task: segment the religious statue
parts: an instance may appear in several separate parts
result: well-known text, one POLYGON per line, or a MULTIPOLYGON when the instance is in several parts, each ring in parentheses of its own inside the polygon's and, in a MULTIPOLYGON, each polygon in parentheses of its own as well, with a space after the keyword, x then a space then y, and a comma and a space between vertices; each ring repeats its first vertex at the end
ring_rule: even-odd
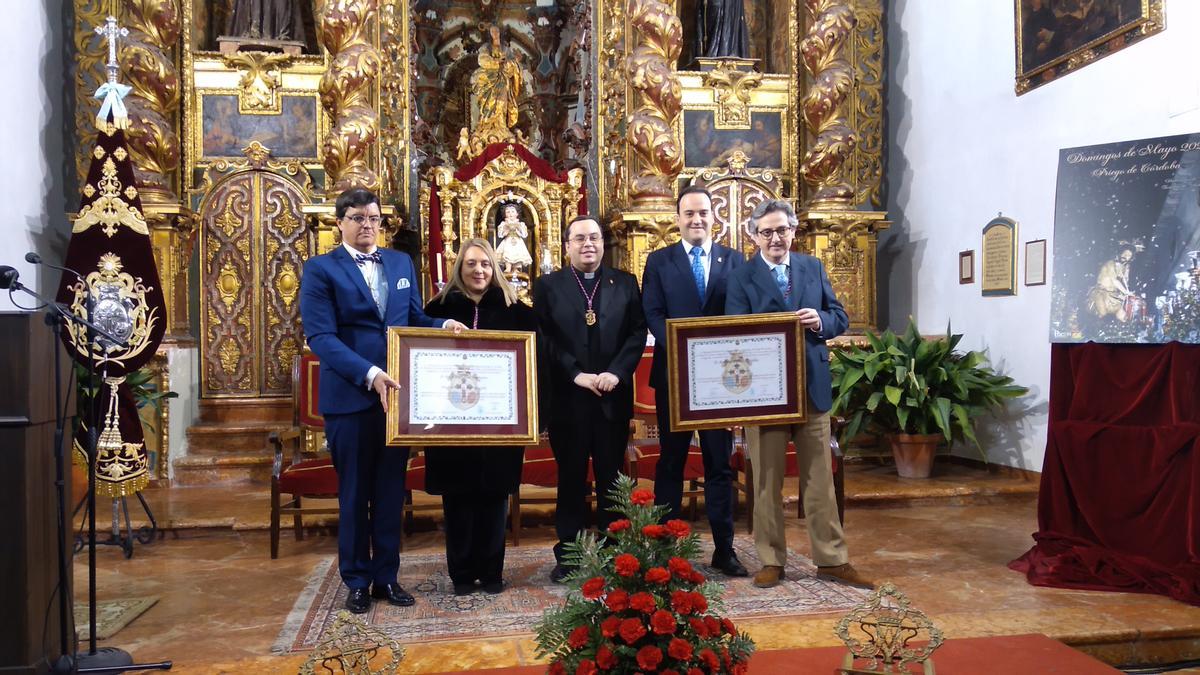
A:
POLYGON ((744 0, 698 0, 696 16, 696 37, 693 47, 693 55, 697 58, 718 58, 725 57, 748 58, 750 54, 748 33, 745 17, 744 0))
POLYGON ((461 160, 470 158, 472 154, 468 132, 468 129, 464 127, 460 131, 459 138, 456 150, 456 159, 461 160))
POLYGON ((505 275, 512 276, 516 272, 526 271, 533 261, 526 242, 529 235, 529 230, 526 224, 520 220, 520 210, 517 204, 509 203, 504 205, 502 209, 503 217, 496 229, 497 244, 496 253, 505 275))
POLYGON ((478 57, 479 67, 473 78, 474 89, 477 93, 478 115, 471 145, 475 154, 479 154, 484 146, 493 143, 514 141, 519 137, 513 132, 519 118, 519 98, 524 84, 521 69, 517 62, 503 51, 500 42, 499 29, 494 26, 490 30, 491 43, 481 51, 478 57))
POLYGON ((1142 306, 1141 299, 1129 289, 1130 263, 1134 254, 1132 245, 1121 245, 1117 257, 1104 263, 1097 274, 1096 283, 1088 292, 1087 303, 1087 310, 1095 316, 1102 319, 1110 315, 1122 323, 1127 322, 1141 311, 1142 306))
POLYGON ((296 0, 233 0, 232 7, 226 27, 226 34, 230 36, 260 39, 305 42, 305 34, 300 2, 296 0))

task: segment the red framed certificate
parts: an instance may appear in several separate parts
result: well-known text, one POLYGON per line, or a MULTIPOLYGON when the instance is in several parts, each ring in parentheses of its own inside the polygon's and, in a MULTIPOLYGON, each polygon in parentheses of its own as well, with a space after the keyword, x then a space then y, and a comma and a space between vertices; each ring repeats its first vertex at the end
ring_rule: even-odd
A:
POLYGON ((536 354, 535 334, 530 332, 473 330, 456 335, 441 329, 391 327, 388 336, 388 372, 401 386, 401 390, 390 392, 387 414, 387 444, 395 445, 453 446, 458 445, 534 445, 538 440, 537 398, 535 372, 536 354))
POLYGON ((753 425, 798 423, 806 420, 805 340, 800 322, 793 312, 667 320, 668 376, 672 384, 670 392, 670 418, 673 431, 721 428, 741 424, 753 425))

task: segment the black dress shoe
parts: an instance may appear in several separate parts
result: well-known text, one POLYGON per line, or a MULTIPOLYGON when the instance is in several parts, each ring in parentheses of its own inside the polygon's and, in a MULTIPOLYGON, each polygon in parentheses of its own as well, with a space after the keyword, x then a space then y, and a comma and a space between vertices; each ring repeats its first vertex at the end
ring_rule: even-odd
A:
POLYGON ((401 587, 398 583, 390 583, 382 585, 376 584, 372 592, 372 597, 380 599, 385 599, 391 604, 396 606, 405 607, 411 606, 415 604, 415 598, 401 587))
POLYGON ((468 583, 453 583, 453 592, 455 596, 466 596, 475 592, 476 588, 475 583, 472 582, 468 583))
POLYGON ((563 583, 568 575, 573 571, 570 567, 560 564, 556 564, 550 574, 550 580, 554 583, 563 583))
POLYGON ((503 592, 505 585, 501 579, 500 581, 490 582, 482 584, 482 590, 488 594, 495 595, 503 592))
POLYGON ((742 565, 734 552, 732 550, 725 552, 715 552, 710 566, 731 577, 745 577, 749 575, 748 570, 742 565))
POLYGON ((346 609, 355 614, 362 614, 367 612, 370 606, 370 598, 368 589, 363 588, 357 589, 350 589, 345 605, 346 609))

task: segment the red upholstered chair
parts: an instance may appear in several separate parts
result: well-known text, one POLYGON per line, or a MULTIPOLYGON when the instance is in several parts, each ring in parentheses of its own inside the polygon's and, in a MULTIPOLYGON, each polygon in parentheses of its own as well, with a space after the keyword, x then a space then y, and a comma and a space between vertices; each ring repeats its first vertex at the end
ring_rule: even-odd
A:
POLYGON ((305 498, 337 498, 337 476, 323 442, 315 457, 305 455, 323 432, 324 422, 318 411, 317 396, 319 377, 319 362, 316 356, 307 351, 295 359, 293 365, 293 427, 288 430, 270 433, 268 440, 274 454, 271 488, 270 550, 272 559, 277 559, 281 516, 292 515, 294 535, 297 540, 303 540, 303 515, 338 514, 337 504, 306 507, 302 504, 305 498), (289 457, 285 459, 285 446, 290 446, 289 457), (290 495, 288 501, 282 502, 282 494, 290 495))
POLYGON ((406 474, 405 489, 404 522, 401 540, 401 551, 403 547, 403 539, 405 535, 411 535, 413 528, 414 513, 421 512, 442 511, 442 506, 439 500, 415 504, 413 497, 414 491, 424 492, 426 484, 425 454, 423 448, 413 446, 411 450, 406 474))
MULTIPOLYGON (((547 434, 543 433, 539 438, 539 444, 525 449, 520 485, 517 491, 510 496, 510 523, 513 545, 517 547, 520 543, 520 534, 522 526, 522 504, 553 504, 557 501, 554 495, 531 496, 522 494, 522 486, 531 486, 552 488, 557 486, 557 465, 550 447, 547 434)), ((589 472, 589 482, 593 478, 589 472)))
MULTIPOLYGON (((628 459, 632 477, 639 482, 643 478, 653 481, 658 460, 661 455, 655 393, 649 382, 653 356, 653 347, 647 346, 633 375, 634 397, 634 414, 628 459)), ((697 512, 697 498, 703 494, 703 481, 704 473, 701 449, 696 445, 691 445, 684 469, 685 488, 682 496, 687 499, 691 519, 695 520, 697 512)))

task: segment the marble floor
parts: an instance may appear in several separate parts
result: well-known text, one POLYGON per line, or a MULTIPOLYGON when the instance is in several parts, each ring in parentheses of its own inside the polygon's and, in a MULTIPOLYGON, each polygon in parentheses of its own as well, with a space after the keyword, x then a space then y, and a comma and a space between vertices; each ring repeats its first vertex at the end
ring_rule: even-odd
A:
MULTIPOLYGON (((1167 663, 1200 657, 1200 609, 1158 596, 1033 588, 1005 565, 1032 545, 1030 535, 1036 528, 1036 484, 1026 476, 947 465, 930 481, 898 480, 887 466, 859 464, 848 470, 846 528, 853 562, 876 579, 892 581, 951 638, 1041 632, 1113 664, 1167 663)), ((284 532, 279 560, 269 559, 265 491, 260 488, 154 488, 146 493, 165 532, 160 540, 138 547, 129 561, 113 546, 99 549, 98 598, 158 594, 159 602, 113 638, 99 644, 123 647, 139 661, 174 660, 176 673, 295 673, 304 656, 272 656, 269 650, 306 579, 317 564, 336 551, 334 538, 321 527, 300 543, 284 532)), ((532 639, 523 638, 409 644, 400 672, 425 673, 534 663, 532 639)), ((833 631, 838 615, 807 618, 747 620, 741 624, 763 649, 837 645, 833 631)), ((550 547, 554 532, 545 514, 526 518, 521 546, 550 547)), ((439 551, 444 543, 433 521, 426 521, 405 542, 405 551, 439 551)), ((788 543, 805 554, 809 550, 802 520, 791 518, 788 525, 788 543)), ((75 567, 76 598, 86 598, 86 556, 80 556, 75 567)))

